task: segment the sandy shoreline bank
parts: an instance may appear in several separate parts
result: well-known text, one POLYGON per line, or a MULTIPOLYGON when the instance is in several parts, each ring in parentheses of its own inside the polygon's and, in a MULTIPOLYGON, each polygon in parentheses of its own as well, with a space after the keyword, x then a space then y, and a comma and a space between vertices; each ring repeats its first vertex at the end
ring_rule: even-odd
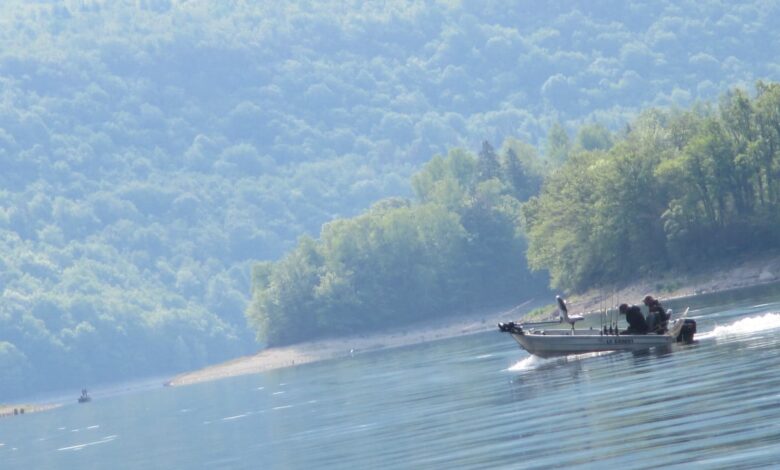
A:
POLYGON ((15 416, 45 411, 57 408, 61 406, 61 404, 18 404, 14 405, 0 405, 0 418, 15 416))
MULTIPOLYGON (((353 355, 496 330, 496 323, 521 319, 534 309, 541 306, 550 306, 553 312, 554 297, 531 299, 511 309, 499 309, 439 319, 375 333, 320 340, 283 347, 269 348, 260 352, 178 375, 165 382, 164 386, 180 386, 244 375, 260 373, 271 370, 353 355)), ((748 261, 697 275, 672 276, 668 279, 636 282, 616 291, 606 293, 611 298, 630 303, 638 303, 644 295, 651 293, 662 299, 678 298, 780 282, 780 254, 748 261)), ((572 312, 590 312, 601 308, 605 292, 595 289, 583 294, 571 296, 567 299, 572 312)), ((62 404, 0 404, 0 418, 51 410, 62 404)))
MULTIPOLYGON (((774 254, 765 258, 748 260, 728 267, 713 268, 707 272, 691 275, 671 275, 664 279, 656 280, 645 280, 633 283, 614 292, 614 296, 622 302, 639 304, 645 295, 652 294, 662 300, 682 298, 704 294, 724 291, 780 282, 780 255, 774 254)), ((572 297, 572 302, 575 306, 575 310, 588 312, 598 310, 603 297, 606 293, 595 289, 583 294, 572 297)))
POLYGON ((164 384, 168 386, 179 386, 230 377, 264 372, 269 370, 358 354, 378 350, 405 346, 492 330, 496 328, 496 322, 517 319, 529 310, 531 305, 538 306, 533 301, 529 301, 514 308, 490 312, 480 315, 468 315, 450 318, 445 325, 443 320, 412 325, 377 333, 353 335, 344 337, 320 340, 288 346, 265 349, 254 355, 240 357, 226 362, 176 376, 164 384))
MULTIPOLYGON (((180 386, 230 377, 264 372, 270 370, 363 353, 369 351, 399 347, 493 330, 497 322, 520 319, 535 307, 554 303, 554 298, 532 300, 512 309, 460 316, 383 332, 320 340, 283 347, 270 348, 253 355, 242 357, 194 371, 177 375, 167 382, 165 386, 180 386)), ((670 280, 640 281, 609 294, 616 299, 630 303, 638 303, 645 294, 652 293, 663 299, 675 298, 739 288, 780 281, 780 255, 747 261, 725 268, 717 269, 713 272, 696 275, 677 276, 670 280)), ((604 297, 604 291, 593 290, 584 294, 571 297, 569 302, 573 312, 586 312, 596 310, 600 307, 604 297)))

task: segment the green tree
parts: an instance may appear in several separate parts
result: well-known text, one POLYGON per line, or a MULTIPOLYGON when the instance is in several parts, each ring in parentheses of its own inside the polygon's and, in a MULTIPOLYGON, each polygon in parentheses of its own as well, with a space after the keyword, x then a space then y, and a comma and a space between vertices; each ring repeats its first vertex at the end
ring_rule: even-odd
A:
POLYGON ((499 178, 501 174, 501 168, 499 159, 494 149, 488 141, 483 141, 481 150, 479 156, 477 167, 477 180, 480 182, 495 178, 499 178))
POLYGON ((569 136, 567 132, 561 123, 557 122, 552 125, 548 131, 545 149, 545 153, 547 160, 551 162, 554 166, 560 166, 569 159, 572 145, 569 136))
POLYGON ((275 265, 269 274, 266 266, 262 265, 255 271, 258 275, 253 286, 253 297, 248 312, 248 320, 257 332, 258 340, 270 346, 285 344, 304 338, 318 335, 316 319, 317 305, 315 301, 314 290, 319 281, 323 261, 314 240, 303 236, 296 248, 275 265))
POLYGON ((452 149, 446 157, 438 156, 433 157, 421 170, 412 176, 411 181, 417 200, 423 203, 431 202, 443 205, 451 210, 457 210, 463 203, 464 199, 473 188, 477 171, 477 159, 471 154, 461 149, 452 149))
POLYGON ((778 205, 778 191, 776 187, 776 180, 778 176, 778 160, 780 153, 780 84, 757 82, 757 95, 754 108, 759 137, 751 149, 757 164, 760 169, 756 177, 758 188, 758 196, 761 204, 766 207, 770 213, 775 211, 778 205))
POLYGON ((578 131, 575 139, 574 148, 580 150, 588 151, 603 150, 609 150, 613 144, 613 140, 611 132, 605 127, 594 123, 581 126, 578 131))

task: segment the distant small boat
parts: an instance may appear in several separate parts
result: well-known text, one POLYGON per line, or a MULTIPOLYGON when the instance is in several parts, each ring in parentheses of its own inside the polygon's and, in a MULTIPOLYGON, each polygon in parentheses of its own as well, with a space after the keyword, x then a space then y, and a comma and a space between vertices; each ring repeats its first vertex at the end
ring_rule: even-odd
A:
POLYGON ((565 355, 609 351, 632 351, 670 345, 676 342, 691 343, 696 332, 696 324, 695 320, 685 318, 687 311, 671 325, 670 329, 662 334, 648 334, 642 335, 618 333, 617 329, 601 330, 575 330, 574 324, 584 318, 580 315, 570 316, 564 300, 557 296, 558 307, 561 314, 560 321, 525 323, 498 323, 499 331, 510 333, 520 346, 531 354, 546 358, 565 355), (572 329, 546 329, 548 325, 565 322, 570 324, 572 329))
POLYGON ((88 394, 87 390, 83 388, 81 395, 78 399, 78 403, 86 403, 91 401, 91 397, 88 394))

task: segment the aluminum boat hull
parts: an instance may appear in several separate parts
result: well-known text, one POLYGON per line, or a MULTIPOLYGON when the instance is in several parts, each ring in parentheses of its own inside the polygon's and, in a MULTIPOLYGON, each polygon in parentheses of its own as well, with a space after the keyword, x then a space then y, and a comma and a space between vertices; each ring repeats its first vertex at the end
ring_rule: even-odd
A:
POLYGON ((666 334, 627 335, 603 334, 597 330, 546 330, 512 331, 511 335, 520 346, 531 354, 545 358, 587 353, 611 351, 633 351, 644 350, 656 347, 667 347, 676 342, 683 324, 683 320, 677 320, 666 334))
POLYGON ((671 345, 676 340, 668 335, 584 335, 567 336, 531 334, 513 334, 512 336, 522 348, 530 353, 544 358, 577 354, 610 351, 631 351, 640 350, 671 345))

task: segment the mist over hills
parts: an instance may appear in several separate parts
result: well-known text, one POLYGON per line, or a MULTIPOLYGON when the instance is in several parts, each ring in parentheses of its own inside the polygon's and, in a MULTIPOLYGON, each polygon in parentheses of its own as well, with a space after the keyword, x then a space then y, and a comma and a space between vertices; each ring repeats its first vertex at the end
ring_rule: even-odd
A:
POLYGON ((751 86, 757 78, 780 80, 779 6, 763 2, 563 2, 540 6, 538 2, 307 2, 259 4, 152 0, 109 2, 85 1, 5 1, 0 8, 0 190, 0 398, 35 391, 179 370, 249 352, 256 348, 243 316, 250 293, 250 268, 255 261, 279 259, 304 234, 317 235, 323 222, 359 214, 381 198, 411 195, 410 176, 432 157, 455 147, 477 150, 484 139, 498 146, 510 136, 543 149, 548 131, 558 121, 568 129, 595 121, 616 131, 647 106, 688 106, 699 99, 711 100, 732 86, 751 86))

